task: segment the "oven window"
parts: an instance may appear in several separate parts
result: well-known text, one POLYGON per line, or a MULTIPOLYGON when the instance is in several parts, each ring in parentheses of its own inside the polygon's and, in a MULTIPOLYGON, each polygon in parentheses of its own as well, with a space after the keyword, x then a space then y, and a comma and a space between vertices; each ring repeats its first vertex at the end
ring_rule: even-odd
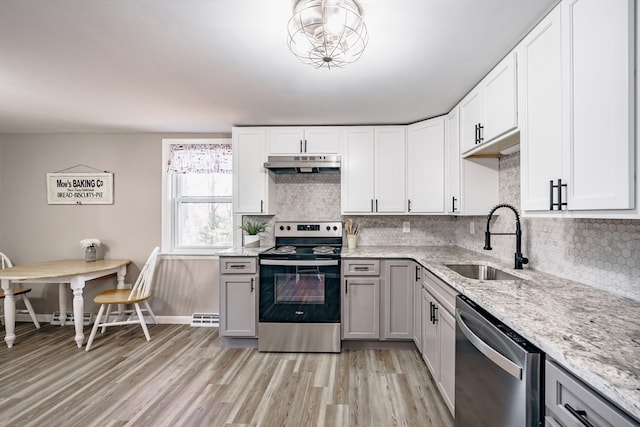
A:
POLYGON ((276 304, 296 303, 315 304, 324 304, 325 300, 325 274, 316 272, 311 274, 299 273, 276 273, 274 277, 275 285, 275 300, 276 304))

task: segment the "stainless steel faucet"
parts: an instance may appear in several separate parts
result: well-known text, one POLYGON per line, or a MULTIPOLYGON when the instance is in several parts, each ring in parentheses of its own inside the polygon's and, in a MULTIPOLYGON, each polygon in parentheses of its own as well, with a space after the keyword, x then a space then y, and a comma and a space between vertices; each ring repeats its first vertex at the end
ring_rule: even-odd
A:
POLYGON ((523 269, 523 264, 528 264, 528 258, 524 257, 521 251, 521 244, 522 234, 519 214, 516 208, 509 204, 498 204, 489 212, 487 219, 487 227, 485 233, 485 241, 484 250, 492 250, 491 243, 491 235, 516 235, 515 269, 523 269), (516 219, 516 228, 515 233, 490 233, 490 222, 495 211, 501 208, 506 208, 510 209, 514 212, 516 219))

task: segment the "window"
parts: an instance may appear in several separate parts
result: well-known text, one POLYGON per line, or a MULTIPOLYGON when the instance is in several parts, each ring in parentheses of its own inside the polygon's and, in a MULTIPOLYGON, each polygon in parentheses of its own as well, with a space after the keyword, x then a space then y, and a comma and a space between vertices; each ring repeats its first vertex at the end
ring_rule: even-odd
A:
POLYGON ((230 139, 164 139, 163 144, 163 251, 177 253, 205 253, 211 249, 232 246, 233 238, 232 193, 232 159, 230 139))

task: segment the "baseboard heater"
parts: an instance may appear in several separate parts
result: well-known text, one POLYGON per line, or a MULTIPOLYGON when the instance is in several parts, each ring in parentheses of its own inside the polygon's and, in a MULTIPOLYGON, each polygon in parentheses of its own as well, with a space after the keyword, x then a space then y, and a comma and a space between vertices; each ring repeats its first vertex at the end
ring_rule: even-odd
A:
POLYGON ((219 314, 207 313, 195 313, 192 315, 191 326, 194 327, 219 327, 219 314))
MULTIPOLYGON (((83 325, 89 325, 93 324, 94 318, 94 313, 90 312, 83 312, 83 325)), ((61 313, 58 311, 54 311, 51 319, 50 324, 55 325, 61 325, 61 313)), ((73 312, 66 312, 64 319, 65 325, 73 325, 75 321, 75 317, 73 312)))

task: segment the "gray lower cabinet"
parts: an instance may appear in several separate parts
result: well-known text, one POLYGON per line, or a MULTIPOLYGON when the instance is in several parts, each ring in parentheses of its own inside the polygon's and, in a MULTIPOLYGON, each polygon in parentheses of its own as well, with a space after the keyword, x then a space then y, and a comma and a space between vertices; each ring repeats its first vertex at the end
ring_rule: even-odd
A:
POLYGON ((257 292, 258 286, 257 261, 256 257, 220 257, 220 335, 231 337, 245 337, 252 338, 257 337, 257 292))
POLYGON ((456 291, 424 268, 422 274, 422 345, 421 350, 423 358, 435 381, 450 411, 454 415, 455 401, 455 321, 454 315, 456 291))
POLYGON ((342 290, 342 339, 378 340, 380 336, 380 260, 363 259, 355 260, 343 260, 342 266, 343 270, 342 290))
POLYGON ((414 284, 416 280, 416 262, 405 260, 384 260, 383 264, 384 280, 383 278, 382 322, 381 339, 390 340, 414 340, 413 331, 414 318, 413 314, 414 306, 414 284))
POLYGON ((590 425, 601 427, 629 427, 638 426, 638 424, 603 397, 591 389, 571 374, 552 361, 547 360, 545 366, 545 404, 546 408, 545 427, 568 427, 590 425))

